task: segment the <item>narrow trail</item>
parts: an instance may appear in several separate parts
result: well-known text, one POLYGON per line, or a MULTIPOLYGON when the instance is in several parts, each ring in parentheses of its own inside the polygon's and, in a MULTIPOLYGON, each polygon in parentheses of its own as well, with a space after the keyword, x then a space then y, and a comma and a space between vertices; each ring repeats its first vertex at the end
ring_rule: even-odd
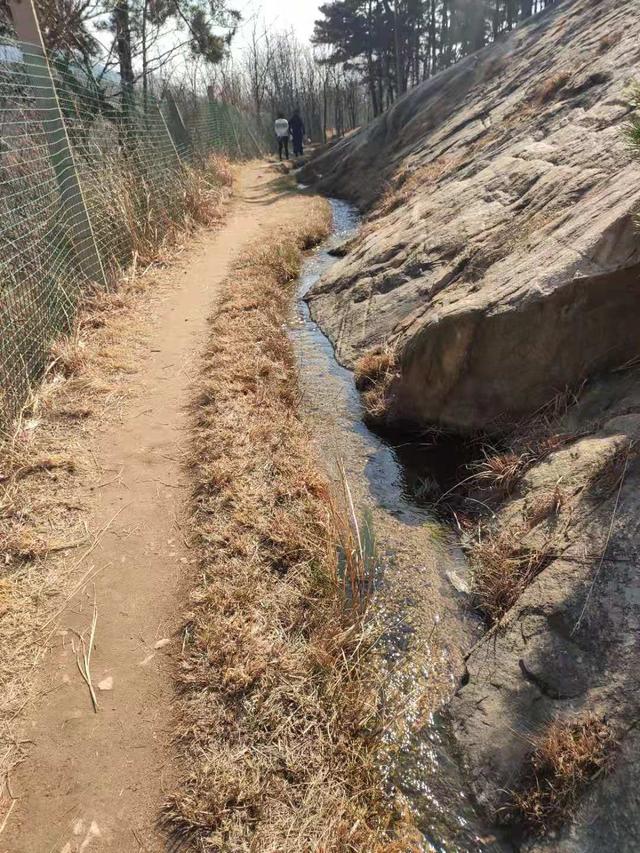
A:
POLYGON ((179 619, 186 606, 186 585, 192 559, 181 531, 189 485, 181 462, 186 444, 186 409, 209 314, 234 255, 274 222, 272 203, 279 193, 274 168, 257 162, 242 167, 225 225, 203 241, 162 302, 159 315, 150 321, 149 357, 132 380, 132 395, 118 422, 109 423, 97 438, 92 451, 98 470, 104 471, 102 488, 95 490, 95 481, 82 484, 90 511, 89 527, 94 533, 105 532, 91 558, 100 569, 95 581, 81 589, 62 614, 41 674, 40 699, 27 720, 24 737, 32 742, 28 757, 12 774, 11 785, 16 804, 0 840, 1 853, 83 853, 87 851, 159 851, 166 848, 155 824, 163 796, 172 779, 172 754, 169 747, 172 707, 171 657, 180 650, 179 619), (79 632, 88 638, 94 610, 97 614, 91 672, 99 707, 96 714, 76 662, 79 632))

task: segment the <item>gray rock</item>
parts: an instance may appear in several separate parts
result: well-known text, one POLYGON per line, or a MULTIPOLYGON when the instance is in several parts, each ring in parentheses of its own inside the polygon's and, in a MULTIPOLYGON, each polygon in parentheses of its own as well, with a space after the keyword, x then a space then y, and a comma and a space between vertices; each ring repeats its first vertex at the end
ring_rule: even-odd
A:
POLYGON ((640 850, 640 778, 637 724, 640 708, 640 458, 631 453, 621 488, 604 495, 588 484, 602 459, 640 439, 640 380, 637 372, 607 373, 640 354, 640 239, 633 219, 640 206, 640 168, 624 137, 631 110, 629 85, 639 78, 640 17, 637 0, 577 0, 561 3, 501 41, 410 92, 370 126, 334 146, 305 169, 305 179, 368 210, 390 184, 390 195, 347 253, 311 291, 310 310, 334 343, 340 360, 350 367, 370 347, 395 346, 401 364, 389 398, 389 422, 437 423, 463 431, 497 426, 501 417, 514 420, 537 410, 559 391, 595 376, 581 400, 555 423, 556 432, 575 434, 574 442, 530 467, 517 492, 497 511, 496 525, 531 547, 548 547, 554 556, 498 624, 469 653, 465 675, 450 708, 456 739, 467 762, 474 794, 492 816, 523 777, 533 739, 555 718, 570 720, 590 711, 607 720, 618 742, 613 770, 594 780, 574 818, 553 836, 523 843, 528 853, 592 853, 640 850), (559 517, 528 529, 528 510, 559 484, 566 496, 559 517))
POLYGON ((576 816, 555 837, 524 845, 527 851, 568 853, 631 852, 640 849, 640 801, 637 722, 640 711, 640 522, 640 458, 634 445, 640 425, 640 385, 637 375, 628 374, 595 384, 559 427, 571 422, 576 428, 587 427, 595 410, 608 409, 603 428, 583 437, 534 466, 526 475, 517 494, 497 512, 496 527, 516 532, 523 529, 523 512, 528 502, 560 481, 567 494, 555 526, 540 526, 526 535, 528 545, 548 545, 558 555, 526 590, 496 628, 487 634, 470 652, 463 682, 450 706, 456 736, 468 763, 475 794, 490 814, 496 815, 522 777, 533 739, 554 719, 573 719, 588 712, 607 720, 618 742, 612 773, 599 777, 587 792, 576 816), (619 447, 631 447, 622 481, 603 494, 588 485, 597 466, 619 447), (612 385, 619 396, 617 405, 612 402, 612 385))
POLYGON ((640 350, 637 319, 640 309, 640 242, 632 218, 640 203, 640 163, 635 161, 623 133, 631 112, 629 85, 638 74, 640 23, 636 0, 576 0, 559 5, 493 46, 469 58, 413 90, 367 128, 336 145, 305 168, 303 181, 321 174, 318 187, 368 206, 401 173, 407 177, 398 207, 367 224, 361 237, 310 293, 311 313, 334 342, 340 360, 350 366, 369 348, 389 341, 400 354, 401 373, 391 388, 388 421, 440 424, 458 429, 492 428, 498 417, 517 417, 535 410, 564 386, 636 356, 640 350))

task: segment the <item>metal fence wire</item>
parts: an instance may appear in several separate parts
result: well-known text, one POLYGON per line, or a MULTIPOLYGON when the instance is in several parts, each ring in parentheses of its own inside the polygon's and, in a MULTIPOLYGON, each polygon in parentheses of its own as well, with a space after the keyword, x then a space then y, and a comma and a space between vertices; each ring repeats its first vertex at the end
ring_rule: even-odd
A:
POLYGON ((141 235, 160 241, 185 215, 184 187, 188 170, 202 168, 209 154, 219 152, 234 158, 257 156, 264 150, 258 123, 233 106, 207 97, 193 98, 185 119, 170 91, 160 101, 150 93, 133 92, 124 96, 118 79, 111 74, 107 80, 60 57, 44 57, 39 46, 0 39, 0 427, 15 418, 49 361, 52 341, 72 329, 76 309, 83 294, 97 286, 108 286, 131 262, 141 235))

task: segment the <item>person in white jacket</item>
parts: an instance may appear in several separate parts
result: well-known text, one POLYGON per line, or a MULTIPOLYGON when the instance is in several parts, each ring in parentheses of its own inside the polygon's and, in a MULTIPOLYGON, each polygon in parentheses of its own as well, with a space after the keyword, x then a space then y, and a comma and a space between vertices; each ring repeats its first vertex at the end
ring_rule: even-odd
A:
POLYGON ((281 161, 283 157, 283 149, 285 154, 285 158, 289 160, 289 136, 290 132, 289 127, 289 123, 282 113, 279 113, 275 123, 275 132, 278 142, 279 157, 281 161))

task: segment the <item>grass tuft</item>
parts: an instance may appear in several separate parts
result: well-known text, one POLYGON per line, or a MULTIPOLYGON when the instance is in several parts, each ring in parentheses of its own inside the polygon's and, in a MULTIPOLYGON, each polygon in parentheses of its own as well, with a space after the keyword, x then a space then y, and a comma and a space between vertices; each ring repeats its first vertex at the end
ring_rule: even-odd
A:
POLYGON ((584 793, 593 780, 610 769, 614 737, 607 723, 592 713, 574 721, 553 720, 538 740, 529 756, 527 773, 520 789, 512 794, 512 801, 508 810, 510 820, 521 822, 532 832, 540 835, 560 826, 574 814, 584 793))
POLYGON ((484 457, 480 462, 474 463, 469 467, 474 472, 473 482, 479 486, 482 491, 490 492, 499 499, 503 499, 512 494, 524 473, 533 463, 536 457, 526 448, 499 453, 485 447, 482 452, 484 457))
POLYGON ((578 435, 574 433, 557 431, 557 423, 577 401, 584 387, 584 382, 578 389, 567 389, 556 395, 532 417, 503 430, 506 449, 499 450, 487 444, 482 450, 482 459, 469 466, 472 475, 468 482, 480 488, 484 500, 501 502, 513 494, 528 470, 576 439, 578 435))
POLYGON ((388 410, 390 399, 390 391, 393 381, 398 376, 398 362, 396 352, 388 347, 382 350, 374 350, 364 354, 357 362, 355 368, 355 382, 358 389, 363 392, 362 397, 366 419, 373 423, 382 420, 388 410))
POLYGON ((601 54, 606 52, 619 43, 622 37, 622 32, 620 31, 608 33, 602 37, 599 43, 598 52, 601 54))
POLYGON ((567 496, 565 491, 557 484, 554 489, 540 492, 533 491, 531 495, 527 499, 524 511, 524 517, 530 530, 536 527, 545 521, 558 516, 565 505, 567 501, 567 496))
POLYGON ((518 536, 504 531, 496 534, 488 534, 472 546, 469 553, 472 570, 472 588, 476 606, 490 625, 497 623, 513 605, 528 586, 549 563, 552 558, 548 549, 527 547, 520 542, 518 536))
POLYGON ((570 71, 562 70, 556 73, 545 80, 535 89, 530 99, 536 105, 541 106, 549 102, 561 89, 565 87, 571 77, 570 71))
MULTIPOLYGON (((410 201, 420 186, 435 183, 456 169, 464 159, 459 157, 440 157, 427 165, 416 167, 405 167, 396 174, 376 205, 367 218, 367 224, 372 223, 398 209, 410 201)), ((362 232, 367 233, 367 226, 366 224, 362 232)))

